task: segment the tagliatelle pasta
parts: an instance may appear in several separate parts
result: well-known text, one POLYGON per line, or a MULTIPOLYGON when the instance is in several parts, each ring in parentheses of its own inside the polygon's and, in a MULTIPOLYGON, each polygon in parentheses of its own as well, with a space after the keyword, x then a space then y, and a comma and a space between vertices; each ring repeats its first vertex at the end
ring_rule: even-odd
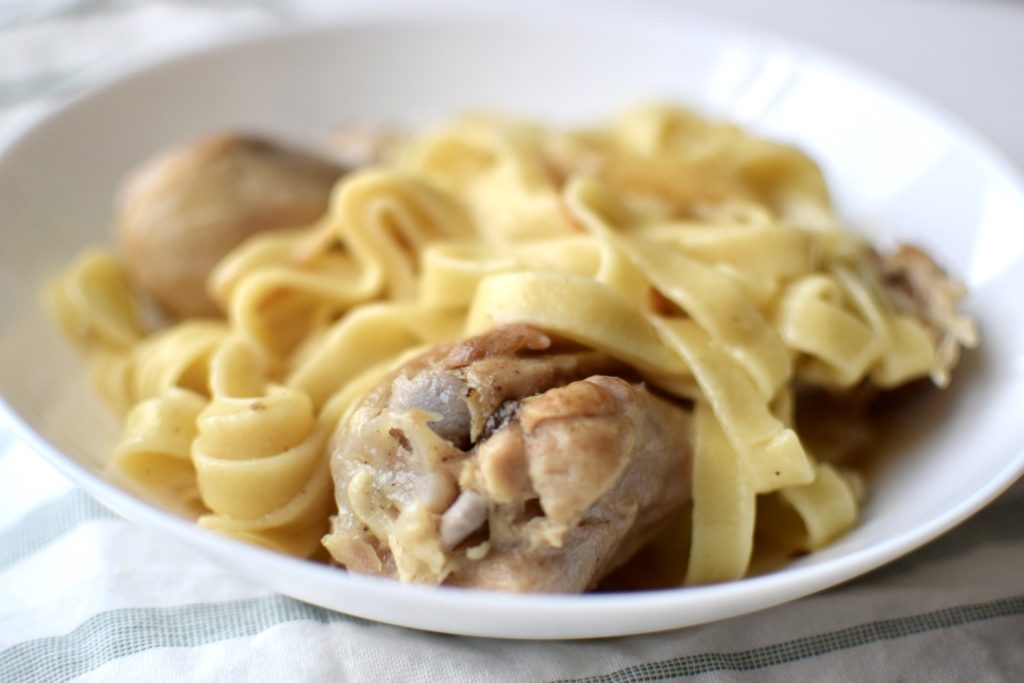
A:
MULTIPOLYGON (((86 352, 97 389, 127 417, 112 465, 166 503, 195 516, 205 528, 299 556, 317 556, 332 513, 333 485, 327 465, 327 444, 338 423, 389 369, 422 348, 510 323, 525 323, 609 355, 633 367, 650 388, 695 408, 693 526, 687 581, 697 583, 742 578, 751 563, 759 497, 770 497, 802 519, 804 536, 791 545, 812 551, 856 524, 858 488, 840 466, 816 461, 793 420, 798 391, 812 386, 840 392, 869 383, 885 390, 927 376, 944 385, 961 346, 976 344, 974 328, 962 318, 945 327, 913 307, 880 256, 834 217, 821 173, 802 152, 670 106, 635 109, 606 127, 566 131, 489 115, 467 116, 394 146, 387 163, 351 172, 336 182, 326 214, 310 227, 253 236, 229 253, 208 278, 209 294, 225 313, 222 319, 183 319, 161 329, 147 329, 142 302, 116 256, 96 251, 84 255, 52 286, 52 310, 73 341, 86 352)), ((403 533, 434 523, 425 511, 403 533)), ((401 560, 434 567, 437 557, 401 560)))

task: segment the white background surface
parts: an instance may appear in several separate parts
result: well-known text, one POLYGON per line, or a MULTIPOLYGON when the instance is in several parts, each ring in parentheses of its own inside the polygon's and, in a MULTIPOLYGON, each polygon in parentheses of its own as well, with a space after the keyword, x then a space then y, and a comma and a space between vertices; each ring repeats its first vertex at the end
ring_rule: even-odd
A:
MULTIPOLYGON (((584 12, 600 11, 603 7, 627 5, 667 18, 691 11, 779 34, 842 55, 909 85, 974 126, 1013 159, 1018 167, 1024 166, 1024 136, 1020 127, 1024 103, 1024 0, 672 0, 640 0, 632 2, 600 0, 596 2, 573 2, 584 12)), ((430 3, 407 0, 294 0, 212 0, 208 2, 133 0, 0 0, 0 136, 6 125, 22 125, 46 105, 26 105, 26 100, 44 92, 67 92, 69 71, 78 83, 132 61, 135 56, 169 49, 240 30, 321 17, 402 10, 406 6, 472 7, 481 4, 467 0, 446 0, 430 3), (116 39, 98 39, 88 29, 100 16, 121 28, 116 39), (171 16, 156 39, 152 32, 132 31, 133 26, 156 23, 171 16), (61 45, 54 45, 52 27, 60 23, 61 45)), ((543 0, 521 0, 516 6, 544 6, 543 0)))

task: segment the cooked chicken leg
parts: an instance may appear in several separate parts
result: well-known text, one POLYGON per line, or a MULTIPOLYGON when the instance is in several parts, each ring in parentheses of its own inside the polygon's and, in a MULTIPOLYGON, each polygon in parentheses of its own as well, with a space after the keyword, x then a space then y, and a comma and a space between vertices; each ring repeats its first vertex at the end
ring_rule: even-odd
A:
POLYGON ((372 391, 334 437, 331 457, 339 512, 324 543, 335 560, 352 571, 388 575, 407 581, 450 584, 510 591, 583 592, 642 547, 690 496, 690 410, 656 396, 631 379, 630 369, 600 353, 579 348, 524 326, 510 326, 461 342, 439 346, 399 369, 372 391))

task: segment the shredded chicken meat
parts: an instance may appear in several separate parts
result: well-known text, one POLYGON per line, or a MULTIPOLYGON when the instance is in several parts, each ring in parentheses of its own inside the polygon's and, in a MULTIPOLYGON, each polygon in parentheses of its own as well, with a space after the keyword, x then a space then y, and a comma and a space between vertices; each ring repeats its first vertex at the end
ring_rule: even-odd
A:
POLYGON ((901 245, 895 252, 882 258, 880 266, 896 304, 904 311, 914 316, 927 327, 937 342, 938 366, 940 370, 933 374, 933 379, 938 386, 948 385, 951 372, 959 360, 961 348, 975 348, 978 343, 978 332, 974 322, 958 311, 958 306, 966 292, 963 285, 949 277, 927 253, 913 246, 901 245))

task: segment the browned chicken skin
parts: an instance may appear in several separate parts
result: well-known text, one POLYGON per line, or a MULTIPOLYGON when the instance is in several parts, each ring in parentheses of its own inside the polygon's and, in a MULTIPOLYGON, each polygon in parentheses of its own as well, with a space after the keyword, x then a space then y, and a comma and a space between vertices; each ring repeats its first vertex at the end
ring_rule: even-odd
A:
POLYGON ((690 496, 690 412, 629 381, 630 370, 605 355, 563 343, 527 326, 508 326, 462 342, 442 345, 405 365, 380 384, 339 429, 332 444, 332 466, 339 512, 324 543, 336 561, 354 571, 387 575, 405 580, 515 591, 583 592, 639 549, 690 496))
POLYGON ((119 244, 129 270, 148 293, 170 311, 179 316, 217 316, 221 312, 206 294, 206 281, 215 264, 237 245, 259 232, 309 225, 325 213, 333 185, 345 168, 312 154, 270 140, 249 135, 225 134, 178 146, 148 160, 128 178, 122 189, 118 209, 119 244))

